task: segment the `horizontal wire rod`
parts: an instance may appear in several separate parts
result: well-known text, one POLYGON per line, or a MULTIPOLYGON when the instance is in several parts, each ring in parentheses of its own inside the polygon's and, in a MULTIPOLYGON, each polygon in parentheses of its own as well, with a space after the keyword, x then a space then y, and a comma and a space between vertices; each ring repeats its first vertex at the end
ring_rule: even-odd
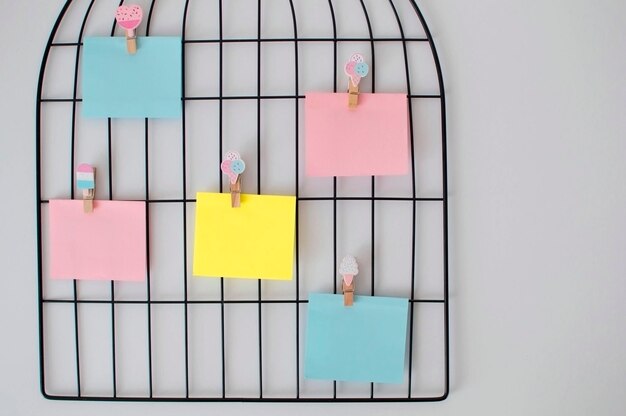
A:
MULTIPOLYGON (((430 202, 441 202, 445 199, 441 197, 420 197, 416 198, 410 197, 384 197, 376 196, 340 197, 335 197, 330 196, 326 197, 296 197, 297 201, 332 201, 336 200, 357 201, 398 201, 411 202, 415 201, 430 202)), ((189 198, 190 199, 124 199, 122 200, 135 201, 144 201, 148 203, 191 203, 196 202, 196 199, 189 198)), ((50 200, 41 200, 41 203, 49 203, 50 200)))
MULTIPOLYGON (((279 299, 243 300, 162 300, 115 300, 93 299, 41 299, 45 303, 60 303, 65 304, 69 303, 86 304, 161 304, 172 305, 195 304, 255 304, 259 303, 276 304, 306 304, 309 300, 299 299, 283 300, 279 299)), ((444 303, 444 299, 415 299, 407 301, 410 303, 444 303)))
MULTIPOLYGON (((259 39, 253 38, 212 39, 187 39, 183 40, 183 44, 206 43, 278 43, 283 42, 293 43, 295 39, 299 42, 372 42, 396 42, 404 40, 411 42, 428 42, 427 38, 416 37, 403 39, 395 37, 376 38, 344 37, 340 38, 328 37, 311 37, 309 38, 263 38, 259 39)), ((52 47, 62 47, 82 45, 82 42, 56 42, 51 44, 52 47)))
MULTIPOLYGON (((306 95, 267 95, 263 96, 249 95, 244 95, 240 96, 190 96, 182 97, 182 101, 206 101, 213 100, 217 101, 228 100, 282 100, 305 99, 306 95)), ((40 102, 82 102, 83 98, 42 98, 40 102)), ((414 94, 406 96, 409 98, 441 98, 441 95, 437 94, 414 94)))
MULTIPOLYGON (((334 398, 324 397, 278 397, 262 398, 251 396, 233 396, 223 397, 216 395, 210 396, 177 397, 167 396, 154 396, 150 397, 146 396, 117 396, 114 401, 123 402, 268 402, 285 403, 308 402, 322 403, 335 402, 355 403, 362 402, 382 402, 386 403, 399 402, 433 402, 442 401, 441 397, 418 396, 409 398, 403 397, 376 397, 372 398, 358 397, 338 397, 334 398)), ((47 395, 46 398, 54 400, 67 401, 113 401, 110 396, 83 396, 79 397, 69 396, 65 396, 47 395)))

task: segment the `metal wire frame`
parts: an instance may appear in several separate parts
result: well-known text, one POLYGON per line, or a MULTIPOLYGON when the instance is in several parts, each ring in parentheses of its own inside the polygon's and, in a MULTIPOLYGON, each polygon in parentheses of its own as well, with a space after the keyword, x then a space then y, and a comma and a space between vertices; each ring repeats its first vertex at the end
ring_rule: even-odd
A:
MULTIPOLYGON (((219 154, 223 154, 222 140, 223 130, 223 102, 230 100, 257 100, 257 144, 260 149, 261 113, 261 101, 270 99, 293 100, 295 112, 295 193, 299 208, 300 202, 331 200, 333 204, 333 255, 337 259, 337 202, 344 200, 371 201, 371 240, 375 242, 375 201, 412 201, 412 264, 409 327, 409 370, 407 395, 400 397, 374 397, 374 384, 370 383, 370 397, 337 397, 336 381, 333 385, 333 397, 300 397, 300 306, 309 302, 299 296, 299 251, 298 208, 296 212, 296 232, 295 273, 296 293, 294 300, 270 300, 262 298, 261 280, 258 284, 258 299, 242 300, 226 300, 224 296, 224 278, 220 279, 220 300, 188 300, 187 267, 183 264, 184 299, 180 301, 160 301, 150 299, 150 244, 149 226, 146 231, 148 265, 146 283, 147 300, 115 300, 115 282, 110 282, 110 300, 78 300, 78 282, 73 280, 73 299, 45 299, 43 289, 42 205, 48 203, 42 197, 41 158, 42 130, 41 126, 42 102, 72 102, 71 153, 71 165, 74 166, 76 131, 76 103, 83 101, 77 97, 79 63, 84 30, 95 0, 91 0, 83 18, 77 42, 55 42, 55 35, 74 0, 67 0, 54 24, 43 55, 38 82, 36 110, 36 166, 37 234, 40 388, 44 398, 60 400, 118 401, 179 401, 202 402, 226 401, 251 402, 397 402, 440 401, 448 397, 450 385, 448 255, 448 216, 446 104, 441 66, 431 33, 415 0, 409 1, 425 32, 425 38, 406 37, 394 0, 388 0, 398 25, 400 37, 374 38, 365 0, 359 0, 368 28, 369 38, 338 37, 333 0, 327 0, 333 27, 333 37, 298 38, 297 20, 293 0, 289 0, 294 38, 261 39, 261 0, 257 1, 257 37, 253 39, 225 39, 223 35, 223 1, 219 2, 219 39, 186 39, 185 32, 190 0, 185 1, 182 29, 182 45, 197 43, 219 43, 219 96, 188 96, 185 87, 185 47, 182 48, 182 179, 183 199, 149 199, 149 168, 148 164, 149 128, 148 119, 144 120, 145 184, 146 218, 149 224, 149 204, 170 203, 183 203, 183 259, 187 259, 187 204, 195 204, 195 199, 187 198, 185 102, 196 100, 217 100, 219 105, 219 154), (375 45, 379 42, 401 42, 403 47, 409 114, 413 114, 412 99, 435 99, 440 101, 442 184, 442 197, 417 197, 415 164, 412 163, 412 194, 411 198, 375 196, 376 177, 371 177, 371 195, 360 197, 341 197, 337 195, 337 177, 333 178, 333 197, 300 197, 298 190, 298 170, 299 101, 305 98, 299 89, 298 44, 302 42, 333 42, 334 89, 337 93, 338 43, 347 41, 366 41, 370 43, 372 92, 376 92, 375 77, 375 45), (263 397, 262 331, 262 304, 283 303, 295 305, 296 319, 296 397, 263 397), (256 304, 258 308, 259 366, 259 397, 232 397, 226 395, 225 343, 225 305, 232 304, 256 304), (180 397, 159 397, 153 395, 151 307, 157 304, 183 304, 185 327, 185 395, 180 397), (189 345, 188 306, 194 304, 219 304, 221 313, 221 370, 222 388, 221 397, 189 397, 189 345), (117 304, 145 304, 147 309, 149 392, 147 397, 119 397, 117 392, 115 310, 117 304), (112 396, 83 396, 81 390, 81 382, 78 308, 79 304, 107 304, 111 305, 112 396), (443 394, 434 396, 412 397, 411 392, 412 352, 414 307, 416 303, 435 303, 443 305, 444 367, 444 379, 443 394), (44 353, 44 304, 65 303, 74 305, 74 334, 77 390, 75 395, 52 395, 46 391, 44 353), (416 207, 421 202, 441 202, 443 224, 443 299, 416 299, 415 295, 416 207), (223 96, 223 45, 228 43, 257 43, 257 90, 255 96, 223 96), (295 90, 293 95, 261 95, 261 45, 267 42, 293 42, 295 54, 295 90), (51 49, 56 47, 76 47, 76 54, 72 97, 42 98, 43 84, 46 67, 51 49), (428 42, 437 72, 439 94, 412 94, 406 45, 410 42, 428 42)), ((112 199, 113 191, 111 161, 111 118, 108 122, 108 198, 112 199)), ((376 254, 372 243, 371 256, 371 294, 374 295, 374 267, 376 254)), ((413 120, 410 116, 410 143, 411 161, 415 160, 413 120)), ((147 20, 146 36, 150 34, 150 27, 156 0, 151 0, 147 20)), ((261 193, 261 156, 257 153, 257 192, 261 193)), ((70 185, 72 199, 74 196, 74 172, 72 168, 70 185)), ((337 282, 336 263, 334 269, 334 285, 336 294, 337 282)), ((116 25, 113 20, 111 31, 113 37, 116 25)))

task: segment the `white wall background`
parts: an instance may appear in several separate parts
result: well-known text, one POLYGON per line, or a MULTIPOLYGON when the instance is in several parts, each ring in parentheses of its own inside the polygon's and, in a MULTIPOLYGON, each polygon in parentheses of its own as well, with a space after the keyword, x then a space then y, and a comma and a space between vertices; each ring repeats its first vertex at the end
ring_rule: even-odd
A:
POLYGON ((63 1, 11 2, 1 1, 0 51, 5 61, 0 67, 1 119, 0 183, 2 188, 0 257, 3 282, 0 302, 3 343, 0 349, 0 415, 167 414, 178 412, 189 414, 305 414, 410 414, 605 415, 626 414, 626 324, 626 215, 626 163, 626 117, 626 54, 625 3, 617 0, 598 1, 566 0, 533 3, 522 1, 420 1, 437 44, 444 71, 448 99, 452 324, 452 384, 450 397, 444 402, 428 404, 348 405, 326 404, 152 404, 55 402, 42 399, 38 385, 38 362, 34 178, 34 117, 37 75, 45 42, 63 1))

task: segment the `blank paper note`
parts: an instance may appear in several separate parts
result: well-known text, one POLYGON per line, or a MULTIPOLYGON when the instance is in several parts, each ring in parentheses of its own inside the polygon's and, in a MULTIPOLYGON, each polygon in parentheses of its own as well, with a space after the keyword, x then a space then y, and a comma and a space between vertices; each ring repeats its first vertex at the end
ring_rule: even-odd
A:
POLYGON ((408 112, 407 98, 405 94, 369 93, 359 94, 358 106, 352 110, 348 106, 348 93, 308 93, 305 100, 305 173, 310 176, 362 176, 403 175, 409 173, 408 112))
POLYGON ((407 328, 408 299, 374 296, 356 296, 353 306, 347 307, 343 305, 343 295, 325 294, 310 294, 308 303, 305 354, 305 377, 311 379, 364 382, 393 383, 402 383, 404 379, 404 371, 407 328))
POLYGON ((84 117, 105 118, 173 118, 180 117, 182 113, 182 42, 180 37, 150 37, 137 37, 137 52, 132 55, 127 52, 125 37, 87 37, 84 41, 82 63, 82 113, 84 117))
POLYGON ((258 195, 240 194, 241 206, 237 208, 231 207, 231 193, 197 193, 193 271, 194 276, 241 278, 291 280, 293 274, 296 198, 292 196, 258 195))
POLYGON ((83 200, 50 200, 49 205, 49 235, 50 275, 54 279, 116 280, 121 281, 145 281, 147 268, 146 241, 146 216, 145 201, 117 201, 95 200, 92 213, 83 213, 83 200))

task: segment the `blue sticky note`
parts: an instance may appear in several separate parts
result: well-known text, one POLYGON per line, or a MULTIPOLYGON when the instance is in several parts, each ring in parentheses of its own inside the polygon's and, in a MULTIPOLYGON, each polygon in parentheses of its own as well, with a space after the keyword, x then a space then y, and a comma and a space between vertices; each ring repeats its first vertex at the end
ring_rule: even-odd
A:
POLYGON ((137 51, 133 56, 127 52, 125 37, 88 37, 84 39, 82 63, 82 113, 84 117, 106 118, 173 118, 180 117, 182 113, 181 99, 182 95, 182 42, 180 37, 150 37, 137 37, 137 51))
POLYGON ((343 303, 343 295, 323 294, 310 294, 308 304, 305 354, 305 377, 311 379, 366 382, 403 383, 407 332, 408 300, 402 298, 355 296, 353 305, 347 308, 343 303))

